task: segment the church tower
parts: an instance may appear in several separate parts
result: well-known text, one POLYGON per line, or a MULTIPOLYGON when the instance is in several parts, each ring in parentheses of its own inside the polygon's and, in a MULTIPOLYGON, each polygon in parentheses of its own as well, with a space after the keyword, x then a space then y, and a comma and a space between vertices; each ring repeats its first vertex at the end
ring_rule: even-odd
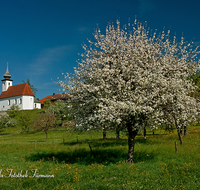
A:
POLYGON ((7 66, 6 73, 3 75, 4 79, 2 81, 2 92, 8 91, 7 90, 9 86, 12 86, 12 81, 14 81, 10 79, 11 77, 10 73, 9 75, 8 67, 8 63, 7 62, 7 66))

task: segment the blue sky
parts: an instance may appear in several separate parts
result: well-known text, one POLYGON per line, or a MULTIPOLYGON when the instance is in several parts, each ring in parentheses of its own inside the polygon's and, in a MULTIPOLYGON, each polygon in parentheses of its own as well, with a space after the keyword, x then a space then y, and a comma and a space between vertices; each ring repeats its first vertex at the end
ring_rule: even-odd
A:
POLYGON ((9 71, 12 77, 13 85, 22 83, 22 80, 26 80, 29 78, 31 82, 38 90, 36 97, 40 99, 48 95, 55 93, 59 93, 59 86, 52 81, 56 81, 58 76, 62 80, 62 72, 73 72, 73 67, 77 66, 77 60, 81 58, 77 53, 84 53, 81 44, 87 43, 87 38, 93 39, 93 33, 98 24, 103 34, 109 21, 114 23, 120 18, 121 25, 127 24, 129 19, 133 24, 136 14, 138 20, 142 22, 146 21, 151 30, 155 30, 162 31, 165 25, 166 31, 170 28, 172 36, 176 33, 178 40, 183 35, 187 41, 193 41, 196 45, 200 44, 200 0, 105 0, 98 1, 92 0, 11 0, 1 1, 0 3, 0 75, 2 80, 5 72, 7 61, 9 65, 9 71))

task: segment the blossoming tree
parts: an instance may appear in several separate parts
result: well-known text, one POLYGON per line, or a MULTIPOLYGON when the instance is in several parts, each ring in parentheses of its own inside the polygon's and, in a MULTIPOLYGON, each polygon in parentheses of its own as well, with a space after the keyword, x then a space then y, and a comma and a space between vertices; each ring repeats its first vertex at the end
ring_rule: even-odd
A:
POLYGON ((185 43, 182 37, 180 44, 176 42, 176 37, 171 43, 169 39, 169 30, 167 34, 163 32, 159 35, 154 34, 150 35, 148 30, 140 23, 134 23, 129 30, 120 28, 120 22, 117 20, 117 27, 110 23, 106 29, 106 34, 103 35, 98 28, 94 34, 95 43, 89 40, 89 46, 83 45, 85 53, 81 55, 82 59, 78 64, 78 68, 74 68, 75 74, 64 74, 66 81, 59 81, 59 84, 70 92, 69 94, 76 125, 77 128, 88 130, 99 127, 106 126, 110 128, 117 127, 116 123, 128 130, 128 154, 126 162, 133 163, 134 145, 134 140, 140 128, 145 126, 146 123, 153 123, 152 127, 164 123, 168 125, 172 117, 174 122, 169 124, 176 126, 178 130, 187 124, 199 110, 195 99, 190 96, 190 92, 195 88, 192 82, 188 79, 188 75, 192 75, 199 67, 199 63, 195 59, 197 55, 197 49, 192 48, 192 45, 185 43))

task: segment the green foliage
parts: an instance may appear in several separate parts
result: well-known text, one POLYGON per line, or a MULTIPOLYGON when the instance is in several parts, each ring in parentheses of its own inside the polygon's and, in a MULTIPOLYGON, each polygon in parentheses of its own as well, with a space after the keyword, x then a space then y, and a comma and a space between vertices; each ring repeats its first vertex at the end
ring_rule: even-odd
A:
POLYGON ((60 120, 61 120, 62 124, 63 127, 64 125, 64 121, 67 120, 69 121, 73 119, 72 118, 69 113, 69 104, 68 104, 64 101, 59 100, 55 102, 53 103, 55 104, 51 104, 46 111, 46 113, 50 113, 54 114, 57 119, 60 120))
POLYGON ((51 101, 48 99, 47 98, 44 102, 44 108, 46 108, 46 109, 50 107, 51 105, 51 101))
POLYGON ((16 118, 18 123, 18 124, 22 126, 22 131, 28 132, 29 131, 28 127, 30 126, 34 119, 34 117, 32 117, 31 112, 27 111, 20 111, 16 118))
POLYGON ((17 114, 17 113, 20 109, 18 105, 14 104, 12 104, 11 108, 10 106, 9 114, 11 117, 15 117, 17 114))
POLYGON ((10 106, 10 110, 13 111, 19 111, 20 109, 18 105, 12 104, 14 105, 10 106))
POLYGON ((200 71, 198 71, 195 75, 191 76, 191 78, 197 87, 193 93, 192 91, 192 96, 196 97, 194 98, 200 99, 200 71))

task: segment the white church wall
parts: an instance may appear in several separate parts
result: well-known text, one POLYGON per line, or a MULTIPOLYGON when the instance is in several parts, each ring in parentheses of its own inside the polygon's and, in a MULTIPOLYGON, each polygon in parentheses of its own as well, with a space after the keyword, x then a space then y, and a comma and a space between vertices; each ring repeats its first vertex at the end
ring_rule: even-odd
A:
POLYGON ((12 86, 12 81, 10 80, 5 80, 7 81, 2 81, 2 92, 3 92, 7 91, 8 87, 11 86, 12 86))
MULTIPOLYGON (((9 110, 12 105, 14 104, 19 106, 20 110, 30 110, 34 109, 34 98, 35 97, 31 96, 26 95, 28 96, 22 95, 24 96, 17 96, 4 99, 0 99, 0 110, 3 111, 9 110)), ((38 110, 39 109, 41 109, 41 107, 39 108, 39 104, 38 106, 38 110)))
POLYGON ((37 109, 41 109, 41 103, 34 103, 34 108, 37 109))
POLYGON ((22 96, 22 107, 23 105, 22 109, 25 110, 30 110, 34 109, 34 98, 35 97, 31 96, 26 95, 27 96, 23 95, 25 96, 22 96))
POLYGON ((14 96, 16 97, 12 97, 4 99, 0 99, 0 110, 5 111, 10 109, 10 108, 13 104, 18 105, 21 110, 22 108, 22 104, 19 102, 21 102, 20 98, 21 100, 22 96, 14 96))

